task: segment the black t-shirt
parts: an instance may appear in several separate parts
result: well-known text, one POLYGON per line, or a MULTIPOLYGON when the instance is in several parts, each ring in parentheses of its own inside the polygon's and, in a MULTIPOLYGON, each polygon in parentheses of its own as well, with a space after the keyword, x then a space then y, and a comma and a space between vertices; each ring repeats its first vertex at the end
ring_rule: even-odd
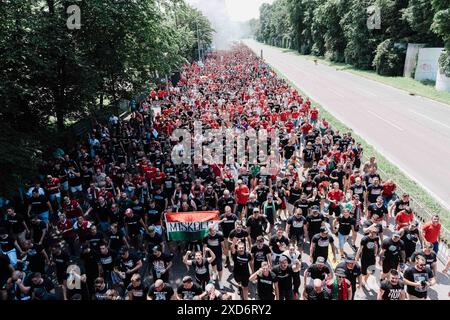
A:
POLYGON ((323 237, 322 238, 320 234, 317 234, 312 237, 311 242, 315 244, 314 257, 320 257, 318 256, 324 257, 326 260, 328 256, 328 251, 329 245, 334 243, 334 238, 330 235, 323 237))
POLYGON ((383 205, 380 208, 376 203, 372 203, 374 204, 369 205, 368 209, 369 213, 369 218, 372 217, 373 214, 377 214, 379 217, 379 219, 382 219, 388 212, 387 208, 383 205))
POLYGON ((13 238, 12 237, 8 235, 5 239, 1 238, 0 239, 0 248, 3 252, 7 252, 10 251, 15 248, 14 243, 15 242, 13 238))
POLYGON ((305 288, 308 298, 307 300, 313 301, 326 300, 331 300, 332 298, 330 293, 326 290, 322 290, 321 293, 317 293, 312 285, 307 285, 305 288))
POLYGON ((135 268, 137 264, 140 259, 137 256, 130 252, 128 256, 129 257, 125 259, 122 257, 121 256, 116 264, 116 265, 120 271, 125 272, 129 270, 131 270, 135 268))
POLYGON ((236 274, 243 276, 241 275, 250 275, 249 266, 249 264, 252 260, 252 256, 249 252, 244 252, 244 254, 240 254, 236 251, 232 256, 234 263, 233 273, 236 274))
POLYGON ((295 208, 299 208, 301 211, 302 216, 307 217, 308 214, 309 202, 306 200, 303 201, 299 199, 294 204, 295 208))
POLYGON ((114 266, 114 262, 116 258, 117 255, 116 252, 110 249, 109 249, 107 253, 105 254, 99 253, 98 256, 98 262, 102 267, 104 272, 108 271, 110 272, 113 270, 114 266))
MULTIPOLYGON (((418 271, 414 266, 406 269, 403 275, 405 279, 414 282, 428 281, 433 277, 433 273, 431 269, 427 266, 422 271, 418 271)), ((426 298, 427 296, 428 286, 420 287, 415 287, 407 285, 407 293, 413 295, 419 298, 426 298)))
POLYGON ((294 272, 291 265, 288 265, 288 266, 285 270, 281 269, 280 265, 276 265, 272 270, 273 272, 276 276, 278 280, 279 290, 292 290, 293 282, 292 283, 294 272))
POLYGON ((125 216, 124 221, 125 224, 128 228, 128 235, 131 237, 139 235, 141 226, 139 222, 141 219, 138 215, 134 215, 130 217, 129 216, 125 216))
POLYGON ((39 272, 43 273, 45 270, 45 259, 42 253, 44 247, 38 244, 34 244, 31 248, 26 251, 27 257, 28 262, 29 260, 29 270, 33 272, 39 272))
MULTIPOLYGON (((165 253, 160 253, 162 254, 158 257, 153 254, 149 254, 148 260, 150 265, 151 265, 154 279, 160 279, 162 275, 161 272, 166 270, 166 266, 167 266, 169 262, 173 260, 173 256, 165 253)), ((167 274, 167 272, 164 273, 167 274)))
POLYGON ((155 232, 153 236, 148 235, 150 234, 145 233, 144 236, 144 241, 147 242, 148 246, 148 248, 152 248, 157 245, 161 245, 163 243, 163 239, 161 235, 156 232, 155 232))
POLYGON ((252 239, 256 239, 258 236, 263 235, 265 228, 268 222, 266 218, 265 217, 260 215, 259 217, 255 219, 253 215, 247 219, 246 227, 250 228, 250 235, 252 239))
POLYGON ((320 227, 322 226, 322 222, 327 220, 323 214, 319 214, 316 216, 315 216, 311 214, 306 217, 306 221, 308 224, 308 231, 310 235, 312 234, 316 234, 320 232, 320 227))
POLYGON ((394 215, 397 215, 397 213, 403 210, 411 204, 409 203, 411 202, 407 201, 406 202, 401 199, 397 199, 394 203, 394 215))
POLYGON ((220 224, 224 237, 228 238, 230 234, 230 232, 234 229, 235 225, 235 221, 239 219, 238 218, 235 214, 232 214, 228 216, 224 214, 223 213, 220 217, 220 220, 225 220, 220 224))
POLYGON ((353 228, 351 227, 356 225, 356 220, 350 216, 346 218, 342 215, 337 218, 337 219, 339 223, 338 232, 342 235, 349 235, 352 229, 353 228))
POLYGON ((416 251, 411 255, 411 259, 410 260, 414 262, 417 255, 420 255, 425 258, 426 262, 426 265, 431 268, 432 268, 432 264, 437 262, 437 255, 432 251, 431 250, 430 254, 426 254, 422 251, 416 251))
POLYGON ((236 202, 232 196, 227 197, 229 198, 221 197, 218 201, 218 208, 221 214, 222 212, 222 215, 225 211, 225 207, 227 206, 230 206, 233 211, 233 209, 236 202))
POLYGON ((251 249, 251 253, 254 259, 254 270, 258 270, 261 266, 262 262, 267 261, 267 254, 270 254, 271 252, 270 248, 267 244, 263 244, 262 248, 260 249, 255 245, 257 244, 253 245, 251 249))
POLYGON ((174 294, 174 291, 172 287, 168 283, 164 283, 164 287, 159 291, 158 292, 155 288, 155 284, 151 285, 148 291, 148 296, 152 298, 154 300, 170 300, 174 294))
POLYGON ((357 277, 361 275, 361 269, 359 265, 355 263, 353 269, 350 269, 346 267, 346 263, 344 262, 340 262, 336 267, 336 269, 344 269, 347 277, 346 278, 350 281, 352 285, 352 289, 355 289, 356 287, 356 283, 357 277))
POLYGON ((310 276, 313 280, 316 279, 325 280, 326 278, 330 273, 331 272, 328 266, 324 265, 323 265, 321 269, 317 264, 312 264, 307 268, 308 269, 304 272, 309 273, 309 278, 310 276))
POLYGON ((377 198, 382 195, 383 189, 384 188, 380 185, 376 186, 372 184, 371 184, 367 186, 368 202, 371 203, 375 203, 377 198))
POLYGON ((147 224, 149 225, 156 224, 160 224, 163 210, 159 207, 155 205, 152 209, 152 207, 148 207, 147 212, 147 224))
POLYGON ((295 189, 297 188, 291 188, 290 190, 290 194, 288 200, 288 201, 290 204, 294 204, 296 201, 300 199, 302 191, 301 188, 295 189))
POLYGON ((268 186, 258 186, 258 187, 257 191, 256 189, 257 199, 259 203, 263 203, 267 200, 267 196, 270 190, 268 186))
POLYGON ((397 240, 399 241, 395 242, 390 238, 383 240, 382 247, 382 249, 385 249, 385 260, 390 261, 399 261, 401 258, 400 252, 405 249, 404 248, 404 244, 402 240, 397 240))
POLYGON ((331 172, 330 177, 334 177, 338 179, 333 181, 338 182, 338 183, 341 189, 343 185, 343 180, 346 174, 345 173, 343 170, 339 171, 336 169, 331 172))
POLYGON ((203 293, 203 291, 201 287, 198 284, 194 283, 193 283, 192 287, 188 289, 183 287, 185 286, 182 283, 177 289, 177 294, 181 296, 183 300, 193 300, 195 296, 197 296, 203 293))
POLYGON ((6 222, 8 229, 12 231, 13 234, 18 234, 24 231, 25 229, 24 225, 23 224, 24 220, 22 216, 21 215, 16 213, 17 214, 13 217, 9 215, 7 215, 6 222))
POLYGON ((238 233, 236 229, 234 229, 230 232, 229 237, 231 240, 235 237, 241 240, 245 243, 245 239, 249 236, 249 233, 244 229, 243 229, 239 232, 238 233))
POLYGON ((295 146, 293 145, 286 145, 284 148, 285 155, 285 159, 290 159, 293 154, 295 151, 295 146))
POLYGON ((120 249, 124 243, 123 244, 123 239, 124 235, 123 232, 118 230, 117 233, 113 233, 110 231, 108 232, 107 236, 110 242, 110 249, 114 250, 116 251, 120 249))
POLYGON ((404 285, 402 281, 400 279, 396 285, 394 285, 387 279, 386 279, 380 283, 380 289, 384 291, 382 296, 382 300, 389 300, 393 301, 396 300, 400 300, 400 296, 403 289, 404 291, 404 285))
POLYGON ((411 230, 408 228, 403 228, 404 232, 402 238, 401 236, 401 240, 404 242, 406 254, 411 254, 415 251, 417 242, 419 241, 419 230, 416 228, 415 230, 411 230))
POLYGON ((257 200, 253 201, 247 201, 246 206, 247 204, 247 217, 250 217, 252 215, 254 208, 259 208, 260 204, 257 200))
POLYGON ((364 194, 366 190, 366 188, 363 184, 359 185, 353 184, 350 188, 352 191, 354 195, 358 195, 359 199, 359 201, 363 202, 364 200, 364 194))
POLYGON ((373 238, 373 239, 368 236, 364 236, 361 240, 360 245, 362 249, 361 257, 363 261, 371 259, 371 260, 375 261, 375 250, 378 245, 379 247, 379 238, 377 237, 373 238))
POLYGON ((99 247, 104 238, 103 234, 101 232, 97 232, 96 234, 89 233, 86 238, 86 239, 90 244, 92 249, 98 251, 99 251, 99 247))
POLYGON ((257 287, 258 297, 262 300, 272 300, 274 297, 273 288, 273 284, 277 282, 278 281, 277 277, 274 272, 270 271, 266 277, 264 274, 260 275, 257 276, 257 287))
POLYGON ((289 246, 289 239, 287 238, 283 235, 280 239, 275 235, 270 240, 269 244, 272 249, 273 253, 277 254, 281 254, 285 251, 280 249, 278 243, 282 244, 283 243, 287 246, 285 247, 289 246))
MULTIPOLYGON (((370 220, 366 220, 363 224, 363 228, 367 228, 371 227, 374 223, 374 222, 370 220)), ((377 223, 376 227, 377 229, 378 234, 381 234, 383 232, 383 228, 381 224, 382 223, 377 223)), ((368 232, 364 233, 366 234, 370 233, 368 232)))
POLYGON ((139 285, 134 287, 132 284, 129 284, 127 288, 127 293, 129 293, 131 292, 133 298, 131 299, 136 300, 147 300, 147 298, 148 288, 139 283, 139 285))
POLYGON ((213 236, 208 233, 204 238, 203 241, 203 243, 207 245, 207 247, 213 251, 216 255, 222 253, 222 248, 221 244, 224 240, 223 234, 219 232, 215 232, 217 233, 213 236))
POLYGON ((31 209, 30 213, 33 215, 41 214, 42 213, 49 210, 46 197, 42 195, 39 195, 37 198, 33 197, 30 198, 31 209))
POLYGON ((289 236, 294 235, 300 235, 304 234, 304 228, 303 228, 306 222, 306 218, 302 215, 299 217, 298 217, 294 215, 294 216, 289 217, 286 223, 291 226, 290 227, 289 232, 289 236))

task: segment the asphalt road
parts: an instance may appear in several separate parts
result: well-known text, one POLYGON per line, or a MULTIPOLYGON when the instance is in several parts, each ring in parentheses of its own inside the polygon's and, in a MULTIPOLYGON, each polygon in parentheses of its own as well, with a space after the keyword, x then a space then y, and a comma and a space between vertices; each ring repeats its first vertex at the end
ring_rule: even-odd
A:
POLYGON ((250 47, 259 56, 263 48, 263 58, 303 90, 306 94, 319 103, 338 119, 343 122, 395 164, 405 173, 423 187, 433 196, 446 207, 450 210, 450 172, 448 164, 450 157, 450 106, 425 98, 417 96, 411 96, 408 92, 391 87, 384 84, 321 64, 315 65, 313 61, 275 47, 264 45, 253 40, 245 40, 244 43, 250 47))

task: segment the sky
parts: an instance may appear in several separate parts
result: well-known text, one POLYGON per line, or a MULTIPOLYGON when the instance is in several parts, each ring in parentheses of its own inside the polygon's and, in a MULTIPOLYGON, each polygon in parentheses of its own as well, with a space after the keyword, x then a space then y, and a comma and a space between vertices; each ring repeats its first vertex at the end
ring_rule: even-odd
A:
MULTIPOLYGON (((264 3, 270 3, 270 4, 274 2, 274 0, 224 0, 229 18, 233 21, 245 21, 249 20, 253 18, 259 18, 259 7, 264 3)), ((202 2, 208 2, 212 0, 189 0, 186 2, 193 4, 198 4, 202 2)))

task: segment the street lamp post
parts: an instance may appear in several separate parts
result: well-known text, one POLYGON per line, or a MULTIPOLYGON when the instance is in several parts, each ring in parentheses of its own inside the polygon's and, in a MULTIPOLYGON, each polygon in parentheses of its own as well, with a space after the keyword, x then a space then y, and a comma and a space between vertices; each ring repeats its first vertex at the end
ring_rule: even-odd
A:
POLYGON ((198 24, 198 20, 196 20, 197 35, 198 49, 198 60, 201 61, 201 57, 200 44, 200 40, 199 31, 198 24))

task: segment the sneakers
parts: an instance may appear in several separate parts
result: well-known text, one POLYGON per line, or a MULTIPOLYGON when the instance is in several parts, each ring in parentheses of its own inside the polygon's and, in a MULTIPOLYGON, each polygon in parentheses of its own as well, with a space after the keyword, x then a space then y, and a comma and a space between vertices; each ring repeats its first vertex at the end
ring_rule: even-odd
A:
POLYGON ((219 281, 219 289, 222 290, 224 289, 224 287, 223 283, 219 281))
POLYGON ((211 276, 211 278, 214 282, 215 281, 217 280, 217 276, 216 272, 213 272, 211 276))
POLYGON ((352 243, 351 247, 354 252, 357 252, 358 250, 358 248, 353 244, 352 243))

